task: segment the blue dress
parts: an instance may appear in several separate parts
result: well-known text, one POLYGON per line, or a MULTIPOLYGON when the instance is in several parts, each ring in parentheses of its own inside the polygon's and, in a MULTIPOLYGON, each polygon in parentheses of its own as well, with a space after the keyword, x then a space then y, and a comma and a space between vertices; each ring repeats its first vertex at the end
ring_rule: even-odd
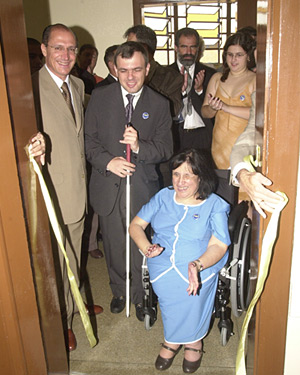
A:
POLYGON ((225 201, 215 194, 211 194, 206 200, 196 205, 185 205, 176 202, 174 189, 165 188, 156 194, 139 212, 137 216, 151 224, 154 234, 152 242, 164 247, 164 251, 158 256, 147 260, 151 282, 154 290, 158 297, 163 323, 165 340, 170 343, 177 344, 193 343, 201 339, 207 334, 213 310, 219 270, 225 265, 228 255, 227 253, 214 265, 202 271, 200 275, 202 284, 198 296, 188 295, 187 288, 189 284, 188 279, 188 263, 198 258, 206 251, 208 243, 212 235, 228 246, 230 242, 228 230, 228 216, 230 207, 225 201))

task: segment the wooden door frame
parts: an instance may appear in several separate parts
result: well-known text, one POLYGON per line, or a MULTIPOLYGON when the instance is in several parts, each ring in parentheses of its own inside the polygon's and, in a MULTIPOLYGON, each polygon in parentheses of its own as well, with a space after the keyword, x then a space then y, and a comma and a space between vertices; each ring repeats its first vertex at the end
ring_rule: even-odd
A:
POLYGON ((1 143, 1 153, 0 168, 1 173, 0 204, 0 268, 1 280, 0 299, 1 313, 0 330, 1 354, 1 371, 5 369, 4 373, 12 375, 55 374, 68 374, 68 364, 61 319, 49 232, 48 219, 39 188, 37 194, 38 233, 34 239, 31 229, 33 222, 29 213, 32 192, 28 160, 24 148, 30 138, 37 131, 34 108, 22 0, 0 0, 0 41, 2 54, 0 76, 1 117, 0 121, 1 143))
MULTIPOLYGON (((298 0, 269 0, 267 1, 258 1, 258 27, 259 31, 258 48, 257 105, 257 126, 264 125, 263 171, 274 183, 273 189, 285 192, 289 198, 289 202, 281 216, 279 234, 274 250, 269 275, 262 296, 257 308, 256 318, 254 375, 284 374, 285 345, 289 299, 290 278, 294 231, 295 208, 296 200, 299 151, 300 126, 299 98, 300 76, 292 61, 300 61, 300 47, 298 42, 300 38, 299 18, 300 9, 298 0), (266 53, 265 63, 261 58, 264 49, 266 53)), ((260 222, 260 238, 265 231, 268 220, 260 222)))

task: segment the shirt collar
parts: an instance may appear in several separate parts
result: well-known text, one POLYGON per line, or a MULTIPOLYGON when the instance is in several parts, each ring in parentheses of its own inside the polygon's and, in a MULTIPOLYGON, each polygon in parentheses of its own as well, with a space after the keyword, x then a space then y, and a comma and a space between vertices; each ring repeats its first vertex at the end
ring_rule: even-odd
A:
MULTIPOLYGON (((195 63, 189 67, 189 72, 192 78, 194 76, 195 68, 195 63)), ((184 65, 182 64, 181 63, 177 58, 177 64, 180 72, 182 67, 184 65)))
POLYGON ((45 65, 45 66, 50 75, 60 89, 63 83, 64 82, 65 82, 69 85, 68 86, 70 85, 69 74, 66 78, 65 81, 64 81, 56 75, 52 72, 50 70, 46 64, 45 65))
POLYGON ((134 95, 133 104, 134 109, 137 102, 140 97, 143 90, 143 85, 142 87, 138 92, 134 93, 130 93, 128 92, 120 85, 121 87, 121 89, 124 105, 125 108, 128 103, 128 98, 126 96, 127 94, 131 94, 134 95))

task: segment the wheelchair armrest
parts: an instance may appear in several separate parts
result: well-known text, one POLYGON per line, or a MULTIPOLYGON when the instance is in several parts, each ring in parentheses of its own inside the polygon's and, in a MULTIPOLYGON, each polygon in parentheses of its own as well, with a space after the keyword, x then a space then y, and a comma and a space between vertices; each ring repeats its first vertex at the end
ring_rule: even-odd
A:
POLYGON ((228 227, 230 236, 232 243, 237 243, 239 235, 239 231, 242 221, 247 215, 248 207, 249 207, 248 202, 248 201, 242 201, 237 205, 233 207, 229 215, 228 222, 228 227))

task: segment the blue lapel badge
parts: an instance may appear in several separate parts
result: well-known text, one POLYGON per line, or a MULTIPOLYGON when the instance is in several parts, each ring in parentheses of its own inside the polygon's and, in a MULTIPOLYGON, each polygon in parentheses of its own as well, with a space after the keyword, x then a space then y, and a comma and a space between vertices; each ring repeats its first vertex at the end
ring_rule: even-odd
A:
POLYGON ((194 214, 193 217, 194 220, 198 220, 200 218, 199 214, 194 214))
POLYGON ((245 100, 245 96, 243 95, 241 95, 240 98, 241 101, 244 101, 245 100))
POLYGON ((149 113, 147 112, 145 112, 142 114, 142 118, 145 120, 149 118, 149 113))

